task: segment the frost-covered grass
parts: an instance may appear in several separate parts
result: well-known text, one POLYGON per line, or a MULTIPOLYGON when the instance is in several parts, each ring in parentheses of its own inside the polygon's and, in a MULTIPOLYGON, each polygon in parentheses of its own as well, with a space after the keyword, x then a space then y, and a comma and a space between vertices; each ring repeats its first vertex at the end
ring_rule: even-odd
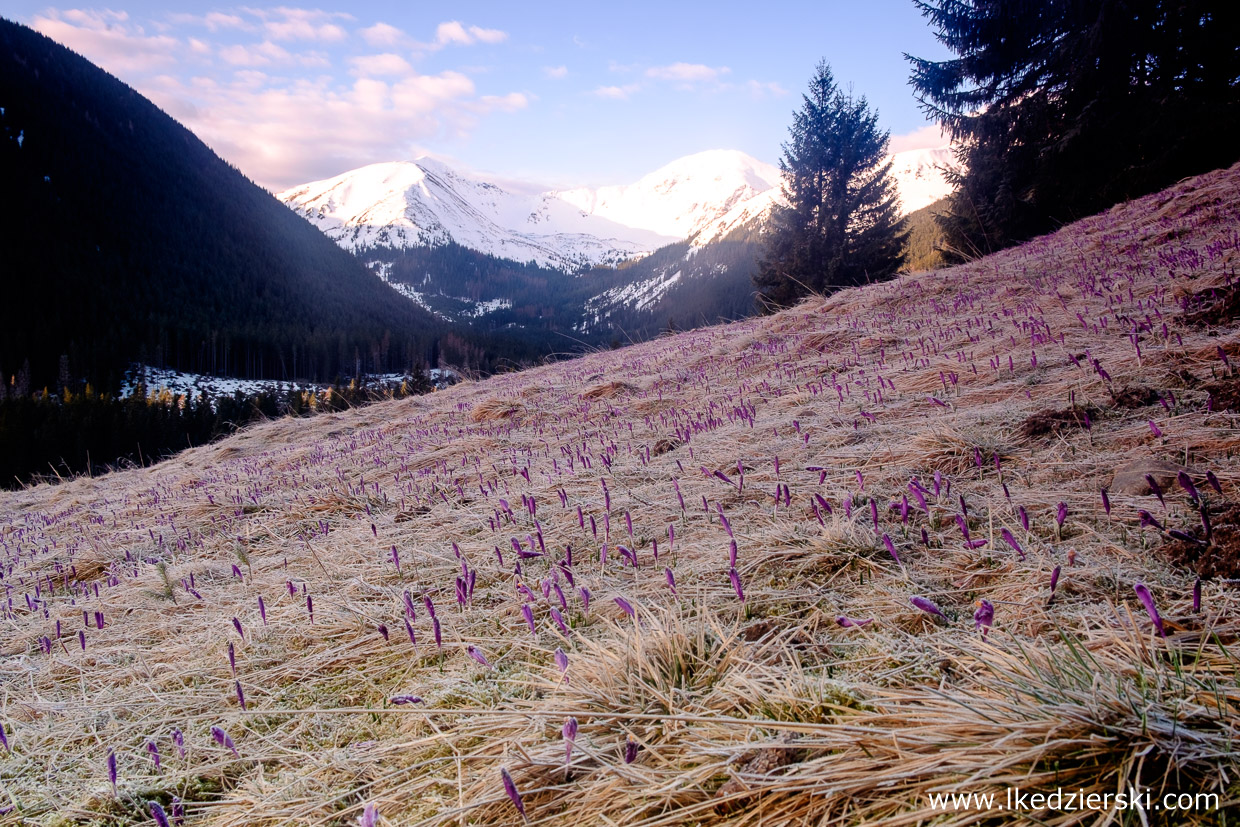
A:
MULTIPOLYGON (((1165 556, 1173 530, 1200 539, 1199 517, 1236 500, 1240 431, 1223 392, 1240 349, 1240 330, 1222 311, 1215 325, 1189 324, 1184 313, 1225 309, 1240 252, 1240 168, 1204 176, 974 264, 814 299, 786 312, 310 420, 276 420, 151 468, 0 494, 0 557, 6 590, 0 656, 2 823, 150 823, 150 801, 211 825, 355 823, 371 805, 383 824, 516 824, 567 824, 958 824, 1011 821, 1012 813, 932 812, 927 792, 1037 790, 1218 792, 1226 807, 1237 804, 1240 616, 1233 582, 1197 579, 1165 556), (1112 474, 1130 461, 1158 459, 1187 468, 1154 496, 1113 489, 1112 474), (1094 411, 1087 428, 1073 416, 1042 417, 1064 427, 1041 432, 1027 424, 1045 411, 1094 411)), ((1030 812, 1044 824, 1095 823, 1097 812, 1030 812)), ((1121 824, 1168 818, 1167 814, 1118 812, 1121 824)), ((1222 550, 1225 526, 1203 548, 1222 550)), ((1180 811, 1181 822, 1216 817, 1180 811)))

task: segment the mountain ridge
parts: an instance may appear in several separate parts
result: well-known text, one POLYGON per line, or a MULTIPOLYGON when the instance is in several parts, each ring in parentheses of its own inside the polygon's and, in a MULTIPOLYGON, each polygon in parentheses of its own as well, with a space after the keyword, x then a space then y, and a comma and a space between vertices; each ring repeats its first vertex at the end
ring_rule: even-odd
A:
MULTIPOLYGON (((489 255, 573 272, 641 258, 668 244, 691 239, 697 247, 718 239, 745 223, 761 217, 779 200, 781 177, 778 168, 736 150, 716 149, 677 158, 631 184, 518 193, 432 158, 374 164, 278 192, 277 197, 343 247, 355 252, 378 247, 436 246, 452 242, 489 255)), ((935 164, 954 163, 949 148, 906 151, 890 156, 907 214, 948 192, 935 164)))

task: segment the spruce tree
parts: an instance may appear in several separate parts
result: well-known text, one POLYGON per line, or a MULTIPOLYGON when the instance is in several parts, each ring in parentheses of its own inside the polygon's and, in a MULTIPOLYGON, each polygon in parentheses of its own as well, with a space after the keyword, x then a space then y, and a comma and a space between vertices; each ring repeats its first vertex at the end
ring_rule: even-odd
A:
POLYGON ((887 151, 889 134, 877 128, 877 112, 871 112, 866 99, 836 86, 829 64, 819 62, 800 110, 794 113, 789 142, 784 144, 780 166, 784 177, 783 194, 785 202, 772 210, 765 253, 753 280, 765 309, 788 305, 811 292, 828 292, 833 288, 891 277, 899 264, 904 237, 899 216, 899 201, 887 151))
POLYGON ((938 62, 905 55, 912 65, 911 83, 926 112, 940 122, 956 144, 963 171, 948 176, 955 188, 942 224, 957 259, 987 253, 1175 182, 1183 177, 1233 163, 1240 155, 1240 50, 1236 49, 1240 5, 1230 0, 1120 0, 914 0, 939 38, 958 57, 938 62))

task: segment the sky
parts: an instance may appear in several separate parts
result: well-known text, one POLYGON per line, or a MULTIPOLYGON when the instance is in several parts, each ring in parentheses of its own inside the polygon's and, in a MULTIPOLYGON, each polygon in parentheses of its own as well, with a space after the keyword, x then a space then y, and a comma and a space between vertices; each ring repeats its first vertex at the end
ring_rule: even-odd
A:
POLYGON ((336 0, 314 7, 177 3, 175 8, 145 0, 111 0, 108 8, 57 6, 25 0, 6 0, 5 16, 24 23, 85 56, 147 96, 253 180, 273 191, 337 175, 365 164, 430 156, 500 181, 524 181, 557 188, 629 183, 677 158, 709 149, 736 149, 777 164, 792 118, 819 60, 830 62, 836 81, 865 97, 892 138, 892 151, 944 145, 946 141, 920 110, 909 86, 905 53, 933 59, 949 57, 910 0, 698 2, 468 2, 336 0))

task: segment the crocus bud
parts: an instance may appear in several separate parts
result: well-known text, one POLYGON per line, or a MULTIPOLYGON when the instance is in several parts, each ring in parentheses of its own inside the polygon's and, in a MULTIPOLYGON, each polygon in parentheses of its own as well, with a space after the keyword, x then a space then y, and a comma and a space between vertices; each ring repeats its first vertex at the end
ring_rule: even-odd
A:
POLYGON ((631 764, 636 758, 641 745, 631 734, 626 737, 623 753, 624 764, 631 764))
POLYGON ((504 788, 506 793, 523 819, 527 819, 524 806, 521 797, 511 776, 506 768, 500 768, 501 776, 504 788))

